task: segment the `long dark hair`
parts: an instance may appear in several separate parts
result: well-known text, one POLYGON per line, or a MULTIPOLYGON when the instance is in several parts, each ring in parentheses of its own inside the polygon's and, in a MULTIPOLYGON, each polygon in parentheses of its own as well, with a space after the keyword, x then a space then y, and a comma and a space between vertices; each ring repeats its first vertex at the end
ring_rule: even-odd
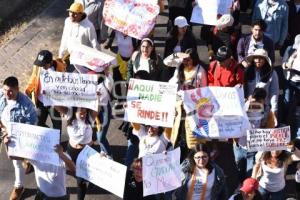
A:
POLYGON ((206 153, 208 156, 208 163, 206 167, 208 169, 209 173, 211 172, 213 168, 211 164, 210 157, 211 150, 210 149, 206 144, 200 144, 196 145, 193 149, 192 148, 189 154, 188 158, 190 162, 190 171, 192 174, 194 167, 195 169, 196 164, 194 159, 194 155, 198 152, 202 151, 206 153))
MULTIPOLYGON (((194 66, 198 66, 196 65, 203 63, 201 62, 196 49, 192 48, 185 50, 185 53, 189 54, 190 58, 192 59, 193 65, 194 66)), ((178 75, 179 83, 182 84, 183 84, 185 80, 184 71, 184 65, 185 64, 181 63, 178 70, 178 75)))
POLYGON ((141 47, 144 42, 148 43, 152 48, 152 51, 150 55, 150 59, 156 61, 157 60, 157 56, 155 47, 154 43, 152 43, 148 40, 142 40, 139 47, 139 52, 141 55, 141 47))
MULTIPOLYGON (((280 154, 281 155, 277 156, 277 167, 281 167, 279 168, 283 167, 284 163, 285 162, 290 158, 290 154, 288 152, 283 150, 280 154)), ((262 156, 262 160, 266 162, 271 159, 272 155, 271 157, 271 151, 266 151, 268 152, 264 152, 262 156)))
MULTIPOLYGON (((72 113, 71 118, 67 120, 67 126, 72 126, 73 121, 76 119, 76 113, 79 108, 77 107, 72 107, 72 111, 71 109, 72 113)), ((86 108, 83 108, 87 110, 86 119, 85 117, 85 122, 86 124, 90 124, 91 126, 91 123, 89 119, 89 114, 90 110, 86 108)))

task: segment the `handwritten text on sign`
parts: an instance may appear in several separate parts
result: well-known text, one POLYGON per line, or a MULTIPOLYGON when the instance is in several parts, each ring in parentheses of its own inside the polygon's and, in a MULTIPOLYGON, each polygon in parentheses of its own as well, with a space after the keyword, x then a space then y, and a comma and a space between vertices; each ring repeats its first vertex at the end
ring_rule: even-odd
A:
POLYGON ((287 126, 286 127, 270 129, 254 129, 247 131, 247 145, 248 151, 252 152, 255 151, 263 151, 282 150, 286 150, 286 146, 290 141, 290 128, 291 127, 287 126))
POLYGON ((106 25, 112 28, 132 37, 140 40, 147 36, 153 28, 155 24, 155 20, 159 12, 159 7, 155 1, 126 0, 106 0, 104 5, 103 12, 103 17, 106 25))
POLYGON ((107 190, 120 197, 123 198, 125 183, 126 172, 127 168, 123 165, 104 157, 100 157, 99 153, 87 145, 80 153, 77 159, 76 164, 76 176, 83 178, 102 188, 107 190))
POLYGON ((41 85, 41 90, 43 93, 42 100, 45 106, 54 105, 70 107, 69 106, 77 107, 81 107, 88 108, 93 110, 97 110, 98 106, 98 98, 96 92, 98 82, 97 81, 97 75, 84 74, 72 73, 64 73, 46 70, 43 70, 40 75, 41 85))
POLYGON ((175 115, 176 94, 177 86, 176 84, 171 84, 162 82, 154 81, 150 81, 135 79, 130 79, 128 88, 127 101, 127 108, 125 114, 125 120, 132 122, 145 124, 150 125, 154 125, 166 127, 172 127, 175 115))
POLYGON ((187 118, 186 119, 190 126, 193 131, 193 136, 201 138, 238 138, 242 136, 246 135, 246 131, 249 127, 249 123, 248 118, 243 108, 243 101, 240 101, 240 92, 238 88, 222 87, 204 87, 196 89, 184 91, 184 108, 187 114, 187 118))
POLYGON ((170 152, 169 150, 167 154, 161 153, 163 154, 153 154, 147 155, 143 157, 143 188, 144 196, 148 196, 148 195, 161 193, 173 190, 181 186, 181 180, 180 173, 181 175, 180 158, 180 148, 178 148, 170 152))
POLYGON ((60 140, 60 130, 47 128, 32 125, 17 123, 11 123, 10 134, 11 141, 8 146, 8 155, 13 156, 35 160, 42 162, 51 164, 59 166, 59 159, 58 155, 54 150, 55 145, 59 144, 60 140))

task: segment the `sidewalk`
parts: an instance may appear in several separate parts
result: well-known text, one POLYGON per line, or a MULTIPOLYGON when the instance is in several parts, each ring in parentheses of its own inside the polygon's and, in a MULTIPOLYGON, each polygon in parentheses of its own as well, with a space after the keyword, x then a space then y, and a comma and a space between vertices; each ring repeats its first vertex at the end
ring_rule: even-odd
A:
POLYGON ((18 34, 14 39, 0 49, 0 82, 2 83, 4 79, 8 76, 14 75, 18 78, 20 82, 21 90, 24 89, 28 78, 31 72, 33 62, 38 52, 43 49, 47 49, 51 51, 56 55, 58 50, 62 33, 65 18, 67 15, 66 9, 68 8, 72 1, 70 0, 55 0, 50 3, 49 7, 45 10, 37 17, 31 22, 23 32, 18 34))

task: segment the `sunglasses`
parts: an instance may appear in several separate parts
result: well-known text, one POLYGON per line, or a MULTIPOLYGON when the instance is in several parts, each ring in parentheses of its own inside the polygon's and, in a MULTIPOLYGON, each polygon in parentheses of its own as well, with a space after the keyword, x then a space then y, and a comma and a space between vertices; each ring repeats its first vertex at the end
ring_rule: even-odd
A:
POLYGON ((202 160, 207 159, 208 159, 208 156, 195 156, 194 159, 197 160, 204 159, 202 160))

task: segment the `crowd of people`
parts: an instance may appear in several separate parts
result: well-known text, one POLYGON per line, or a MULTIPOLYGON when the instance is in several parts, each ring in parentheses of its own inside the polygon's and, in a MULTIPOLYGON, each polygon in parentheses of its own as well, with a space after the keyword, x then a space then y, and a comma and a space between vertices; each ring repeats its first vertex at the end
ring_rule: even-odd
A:
MULTIPOLYGON (((126 84, 131 78, 174 83, 178 85, 178 93, 176 103, 176 114, 173 127, 162 127, 145 124, 123 122, 120 128, 127 138, 128 144, 124 162, 128 169, 125 186, 124 199, 131 200, 143 199, 148 200, 172 199, 203 200, 249 200, 253 199, 274 200, 282 200, 287 198, 285 177, 288 166, 300 156, 300 98, 300 54, 300 30, 297 24, 300 19, 300 0, 255 0, 251 1, 241 0, 233 0, 228 14, 219 15, 215 26, 201 24, 201 36, 194 35, 192 29, 195 24, 190 23, 193 7, 198 5, 196 0, 167 0, 169 17, 164 51, 161 57, 156 51, 155 32, 150 32, 148 37, 139 40, 119 31, 107 27, 102 16, 105 0, 75 0, 67 11, 69 15, 65 22, 57 58, 55 59, 52 52, 45 50, 38 52, 29 81, 24 93, 20 91, 18 79, 12 76, 5 78, 0 95, 0 106, 2 138, 6 145, 10 144, 9 123, 15 122, 47 127, 46 120, 50 117, 53 129, 66 130, 69 137, 66 153, 60 144, 54 147, 60 159, 60 167, 33 160, 16 157, 11 157, 15 173, 14 187, 9 198, 11 200, 20 199, 25 189, 24 176, 33 169, 36 177, 37 189, 36 200, 69 199, 66 188, 66 170, 74 174, 76 170, 76 161, 83 148, 88 145, 111 160, 114 156, 107 136, 111 119, 122 118, 126 107, 126 84), (243 88, 244 92, 241 102, 248 116, 252 129, 276 128, 288 125, 291 129, 291 142, 289 146, 290 151, 282 150, 258 152, 247 152, 247 137, 230 138, 226 141, 200 139, 195 136, 185 119, 187 115, 183 107, 182 91, 212 86, 243 88), (71 44, 78 43, 99 50, 112 48, 114 39, 117 47, 116 58, 117 64, 106 68, 103 72, 88 72, 99 75, 97 93, 100 105, 97 111, 81 107, 45 106, 43 102, 40 75, 42 71, 50 71, 79 73, 70 61, 71 44), (182 171, 182 186, 172 191, 143 197, 142 157, 149 154, 165 153, 178 147, 182 150, 180 157, 182 171), (228 186, 229 177, 218 160, 225 152, 220 152, 220 145, 225 145, 229 155, 233 155, 234 165, 238 173, 238 185, 228 186), (209 64, 199 59, 197 48, 197 40, 200 36, 207 46, 209 64), (242 35, 240 16, 241 11, 252 19, 250 33, 242 35), (63 118, 67 120, 67 127, 62 127, 63 118), (280 60, 281 66, 274 66, 275 60, 280 60), (247 8, 251 10, 251 14, 244 12, 247 8), (233 192, 229 188, 237 187, 233 192)), ((74 175, 77 182, 77 200, 84 200, 88 188, 88 181, 74 175)), ((300 178, 296 176, 295 199, 300 199, 300 178)), ((162 13, 165 8, 165 1, 159 0, 158 4, 162 13)), ((297 167, 300 171, 300 162, 297 167)))

